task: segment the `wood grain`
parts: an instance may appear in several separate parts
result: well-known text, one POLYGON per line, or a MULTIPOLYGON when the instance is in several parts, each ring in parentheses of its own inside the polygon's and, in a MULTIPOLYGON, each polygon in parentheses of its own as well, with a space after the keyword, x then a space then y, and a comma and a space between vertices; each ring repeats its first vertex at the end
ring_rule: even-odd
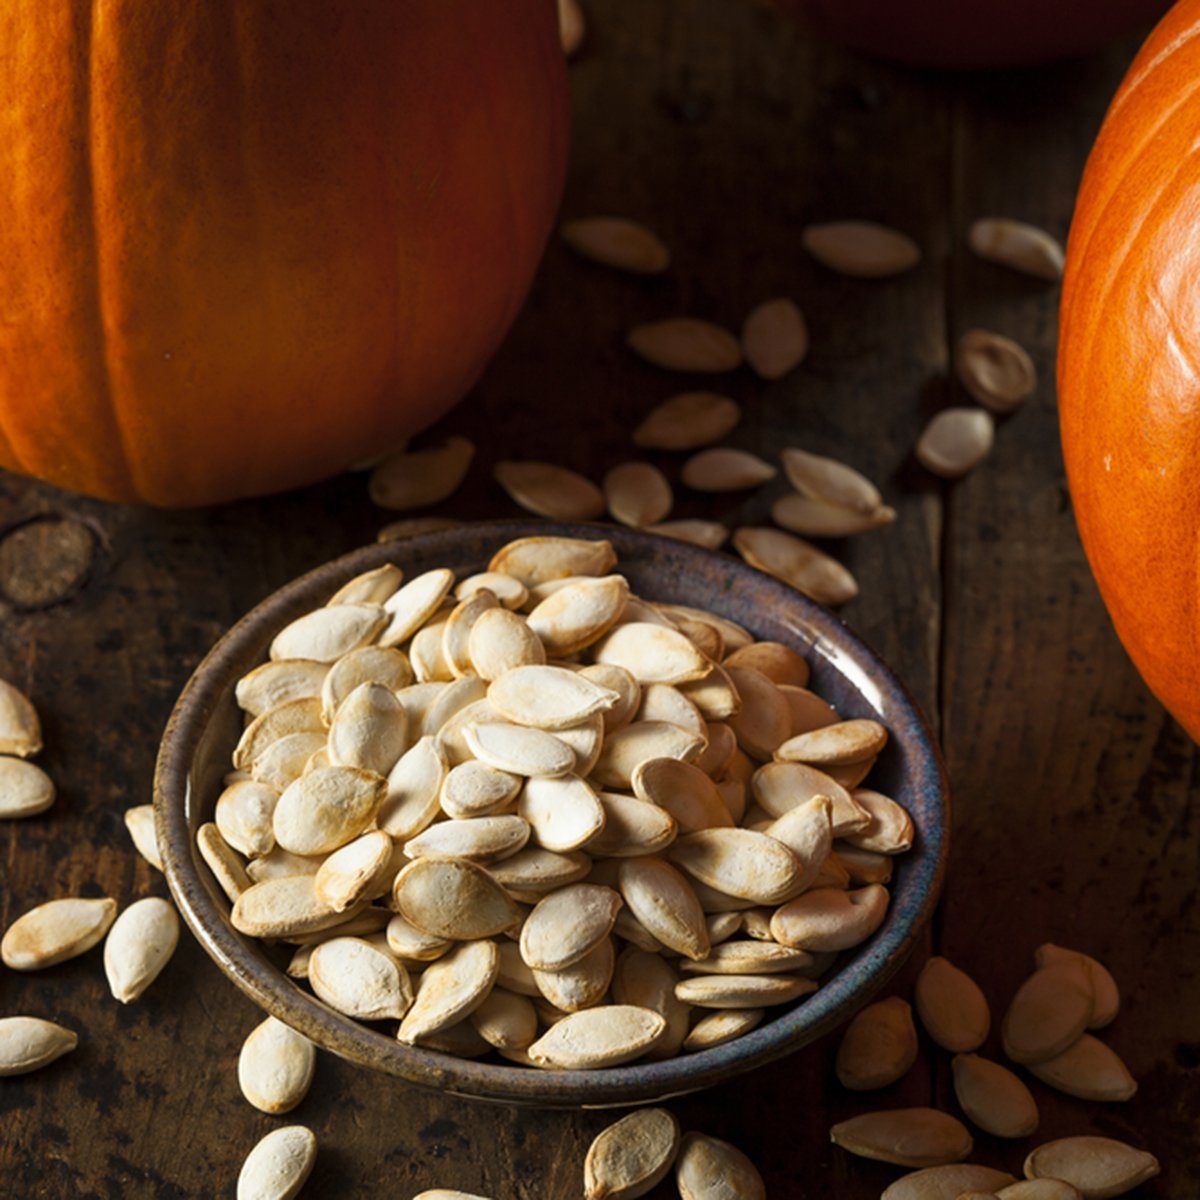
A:
MULTIPOLYGON (((941 728, 957 794, 953 879, 931 940, 978 976, 1001 1007, 1043 939, 1092 950, 1111 965, 1125 991, 1125 1011, 1107 1035, 1144 1083, 1133 1104, 1102 1110, 1037 1089, 1047 1135, 1092 1129, 1148 1143, 1170 1167, 1144 1194, 1182 1199, 1200 1191, 1194 1115, 1200 1095, 1200 1006, 1195 1001, 1200 929, 1195 883, 1200 847, 1196 754, 1141 686, 1111 632, 1077 544, 1059 458, 1052 384, 1055 292, 968 258, 961 235, 974 215, 1018 215, 1063 234, 1086 150, 1134 43, 1085 63, 998 78, 960 80, 899 70, 816 44, 770 11, 725 0, 590 0, 590 37, 573 73, 574 147, 565 214, 618 213, 646 220, 672 245, 675 264, 663 279, 632 280, 581 261, 555 242, 519 323, 473 395, 441 428, 475 439, 480 454, 469 482, 443 511, 468 519, 514 512, 489 472, 502 456, 562 460, 594 477, 633 454, 628 432, 650 405, 691 384, 640 364, 621 344, 630 323, 676 312, 708 317, 736 329, 755 302, 791 294, 808 314, 813 352, 798 372, 769 385, 744 372, 715 382, 747 409, 733 441, 771 457, 785 443, 843 456, 879 481, 900 515, 895 526, 837 546, 864 586, 845 618, 894 664, 941 728), (994 457, 955 487, 928 479, 910 459, 923 420, 959 394, 945 376, 949 344, 975 324, 1018 337, 1042 373, 1037 399, 1001 427, 994 457), (917 237, 926 259, 910 276, 873 285, 837 278, 804 256, 797 237, 804 222, 842 216, 882 219, 917 237)), ((0 923, 57 894, 163 895, 162 878, 133 855, 120 816, 148 798, 158 735, 177 691, 212 640, 261 597, 305 569, 367 540, 392 517, 368 502, 363 475, 350 475, 286 496, 179 514, 104 506, 11 477, 0 478, 0 536, 34 517, 59 516, 90 530, 90 561, 49 607, 23 602, 62 561, 61 541, 28 535, 9 553, 0 602, 0 673, 29 691, 42 713, 59 802, 46 817, 0 827, 4 859, 0 923)), ((56 1018, 82 1032, 80 1051, 41 1072, 0 1086, 0 1193, 17 1197, 228 1197, 245 1152, 277 1122, 250 1109, 236 1089, 235 1055, 258 1016, 188 937, 142 1003, 123 1009, 106 994, 97 951, 38 976, 5 975, 2 1009, 56 1018)), ((293 1117, 318 1132, 319 1163, 305 1196, 408 1197, 429 1186, 459 1187, 505 1200, 569 1200, 579 1195, 583 1151, 607 1117, 508 1110, 415 1091, 322 1055, 313 1091, 293 1117)), ((939 1101, 953 1108, 945 1056, 928 1054, 904 1081, 873 1098, 849 1098, 835 1087, 832 1038, 784 1062, 674 1106, 684 1124, 733 1140, 761 1166, 772 1198, 876 1197, 896 1171, 853 1160, 827 1143, 829 1122, 868 1107, 939 1101)), ((676 514, 762 522, 782 483, 743 500, 678 494, 676 514)), ((1017 1167, 1025 1149, 980 1139, 980 1158, 1017 1167)), ((677 482, 679 457, 655 457, 677 482)))

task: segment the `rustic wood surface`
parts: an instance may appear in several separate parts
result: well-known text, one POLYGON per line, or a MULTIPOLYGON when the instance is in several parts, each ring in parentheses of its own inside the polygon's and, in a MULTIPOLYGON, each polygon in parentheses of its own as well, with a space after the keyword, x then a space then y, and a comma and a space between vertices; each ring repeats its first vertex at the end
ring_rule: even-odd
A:
MULTIPOLYGON (((1085 62, 966 80, 904 71, 819 46, 767 10, 726 0, 590 0, 591 34, 571 73, 576 131, 565 213, 617 212, 643 218, 670 240, 676 261, 666 278, 638 282, 580 262, 555 243, 517 327, 472 397, 442 425, 478 441, 478 470, 446 510, 465 519, 514 513, 486 469, 500 456, 564 460, 594 476, 630 454, 631 424, 678 382, 637 363, 621 344, 631 322, 678 310, 737 325, 754 302, 776 293, 795 296, 808 314, 813 352, 800 370, 770 386, 743 372, 720 384, 747 406, 736 443, 768 454, 791 442, 847 457, 879 480, 900 515, 895 526, 839 547, 864 587, 843 615, 901 671, 941 731, 957 799, 950 886, 928 942, 974 972, 1000 1012, 1045 939, 1095 952, 1123 985, 1123 1014, 1106 1034, 1142 1083, 1133 1103, 1103 1108, 1036 1088, 1044 1137, 1098 1131, 1157 1151, 1166 1170, 1143 1194, 1192 1200, 1200 1191, 1200 934, 1197 754, 1133 673, 1108 624, 1075 534, 1060 458, 1052 381, 1057 291, 970 258, 963 231, 977 214, 1019 215, 1064 236, 1086 151, 1136 41, 1085 62), (1035 401, 1001 425, 994 456, 968 480, 946 487, 913 466, 910 446, 927 415, 959 395, 945 373, 949 345, 976 324, 1018 337, 1033 353, 1042 379, 1035 401), (926 251, 922 267, 903 279, 873 285, 836 278, 805 257, 797 241, 804 221, 855 215, 883 219, 914 234, 926 251)), ((48 815, 4 825, 0 923, 55 895, 163 895, 163 879, 132 852, 120 814, 148 798, 158 737, 175 696, 208 645, 248 607, 302 570, 369 540, 390 517, 370 504, 360 474, 288 495, 199 512, 167 513, 100 505, 12 477, 0 478, 0 673, 31 693, 47 728, 43 763, 61 788, 48 815)), ((107 995, 98 951, 35 976, 4 972, 0 1010, 55 1017, 82 1033, 78 1053, 34 1075, 0 1082, 0 1194, 6 1197, 227 1198, 246 1151, 278 1121, 250 1109, 236 1088, 236 1051, 259 1016, 186 934, 173 963, 140 1003, 123 1009, 107 995)), ((503 1200, 566 1200, 579 1196, 583 1152, 605 1116, 506 1110, 423 1093, 322 1055, 312 1093, 293 1116, 317 1131, 319 1162, 305 1196, 406 1198, 429 1186, 459 1187, 503 1200)), ((673 1106, 685 1124, 735 1141, 761 1166, 771 1198, 875 1197, 896 1170, 851 1159, 827 1143, 829 1121, 871 1107, 934 1102, 954 1109, 947 1055, 929 1051, 901 1085, 861 1100, 841 1093, 831 1077, 832 1038, 783 1062, 673 1106)), ((740 503, 680 495, 676 514, 765 519, 771 490, 740 503)), ((979 1137, 977 1159, 1017 1170, 1027 1146, 979 1137)))

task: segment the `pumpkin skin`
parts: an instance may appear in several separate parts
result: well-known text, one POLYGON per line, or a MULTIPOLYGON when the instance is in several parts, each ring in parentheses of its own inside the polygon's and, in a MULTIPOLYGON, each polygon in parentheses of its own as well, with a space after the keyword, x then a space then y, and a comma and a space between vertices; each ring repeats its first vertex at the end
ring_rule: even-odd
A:
POLYGON ((1170 0, 775 0, 779 6, 797 13, 829 39, 883 58, 918 66, 970 69, 1032 65, 1093 51, 1121 34, 1158 17, 1167 7, 1170 0))
POLYGON ((524 300, 558 206, 565 170, 568 126, 566 83, 554 0, 171 0, 8 0, 0 6, 0 436, 0 466, 106 499, 190 506, 279 490, 321 478, 390 448, 446 411, 475 381, 524 300))
POLYGON ((1086 167, 1069 237, 1059 331, 1058 386, 1063 449, 1077 522, 1088 558, 1119 636, 1150 688, 1196 739, 1200 739, 1200 251, 1195 236, 1200 214, 1200 175, 1194 152, 1200 125, 1200 0, 1183 0, 1162 21, 1138 55, 1112 103, 1086 167))

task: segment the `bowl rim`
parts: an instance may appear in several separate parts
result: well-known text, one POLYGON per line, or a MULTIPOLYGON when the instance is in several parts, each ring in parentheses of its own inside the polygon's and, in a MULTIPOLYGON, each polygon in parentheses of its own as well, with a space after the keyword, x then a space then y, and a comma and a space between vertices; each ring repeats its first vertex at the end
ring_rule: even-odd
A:
MULTIPOLYGON (((473 522, 404 539, 363 546, 304 573, 265 597, 219 638, 192 673, 174 705, 163 734, 154 777, 155 830, 168 887, 186 924, 219 967, 258 1007, 309 1037, 316 1045, 349 1060, 421 1086, 484 1100, 547 1107, 602 1107, 643 1103, 697 1090, 789 1054, 839 1026, 880 991, 908 957, 936 907, 945 877, 950 827, 950 798, 941 753, 921 709, 891 668, 835 615, 784 583, 730 556, 655 534, 596 523, 502 520, 473 522), (215 710, 238 677, 257 661, 274 631, 360 572, 446 547, 447 562, 462 542, 486 540, 496 545, 531 535, 609 539, 621 558, 623 546, 672 559, 682 567, 719 564, 732 580, 749 582, 762 593, 755 603, 798 611, 798 621, 835 641, 838 661, 870 667, 870 679, 889 707, 893 738, 898 718, 902 723, 906 756, 915 755, 914 787, 927 796, 940 816, 921 836, 919 865, 893 893, 888 918, 875 935, 801 1004, 725 1045, 668 1059, 589 1071, 546 1071, 465 1059, 402 1043, 329 1008, 249 947, 228 920, 228 904, 197 854, 189 821, 191 764, 215 710), (901 895, 914 906, 905 919, 893 919, 901 895), (847 982, 847 964, 854 967, 854 983, 847 982)), ((819 641, 811 648, 829 657, 819 641)))

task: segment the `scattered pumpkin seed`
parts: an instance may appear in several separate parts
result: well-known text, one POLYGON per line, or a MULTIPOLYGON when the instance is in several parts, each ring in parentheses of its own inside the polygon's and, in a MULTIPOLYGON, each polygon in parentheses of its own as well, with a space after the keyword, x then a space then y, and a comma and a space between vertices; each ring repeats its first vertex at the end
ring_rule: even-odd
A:
POLYGON ((108 933, 104 948, 104 966, 111 992, 120 1003, 128 1003, 139 998, 164 968, 177 946, 180 930, 178 916, 170 903, 158 897, 148 897, 132 903, 117 917, 108 933))
POLYGON ((820 603, 835 606, 848 602, 858 594, 858 584, 847 568, 812 545, 786 532, 766 527, 742 527, 735 530, 733 536, 734 547, 748 564, 778 578, 820 603))
POLYGON ((973 1051, 983 1044, 989 1032, 991 1021, 988 1003, 981 989, 967 974, 944 957, 934 956, 927 961, 917 979, 914 996, 915 1007, 923 1025, 933 1040, 944 1049, 957 1053, 973 1051))
POLYGON ((765 1200, 766 1192, 761 1176, 749 1159, 733 1145, 720 1139, 697 1133, 689 1133, 682 1140, 676 1163, 676 1183, 682 1200, 765 1200))
POLYGON ((12 755, 23 759, 33 756, 42 749, 42 737, 39 718, 33 705, 23 693, 5 679, 0 679, 0 755, 12 755))
POLYGON ((1026 1137, 1033 1133, 1039 1122, 1039 1112, 1033 1096, 1020 1078, 1003 1066, 974 1054, 957 1054, 952 1063, 955 1092, 960 1105, 970 1120, 981 1129, 997 1137, 1014 1138, 1026 1137))
POLYGON ((298 1195, 314 1166, 316 1154, 316 1139, 308 1128, 296 1125, 278 1128, 264 1136, 252 1149, 244 1162, 237 1181, 237 1200, 291 1200, 298 1195))
POLYGON ((606 216, 571 219, 560 226, 560 236, 574 251, 583 257, 618 270, 641 275, 658 274, 666 270, 670 262, 670 252, 662 241, 647 227, 627 218, 606 216))
POLYGON ((446 500, 457 491, 465 479, 475 454, 474 444, 462 437, 451 436, 443 443, 413 451, 407 450, 387 457, 372 470, 369 483, 369 493, 372 501, 380 507, 400 511, 431 506, 446 500))
POLYGON ((873 279, 898 275, 916 267, 922 255, 916 243, 906 235, 881 224, 862 220, 844 220, 806 226, 801 232, 801 243, 807 252, 824 266, 838 273, 856 278, 873 279))
POLYGON ((1012 1061, 1028 1065, 1042 1063, 1054 1058, 1070 1047, 1083 1033, 1091 1018, 1093 995, 1090 978, 1084 965, 1078 960, 1063 959, 1040 968, 1027 978, 1011 1001, 1002 1024, 1002 1039, 1005 1052, 1012 1061))
POLYGON ((567 468, 544 462, 506 460, 497 463, 493 470, 493 476, 513 501, 528 511, 554 520, 567 521, 592 520, 604 513, 604 497, 599 488, 583 476, 567 468))
POLYGON ((718 442, 735 428, 741 417, 741 407, 730 398, 709 392, 686 392, 674 396, 655 407, 633 431, 633 441, 641 448, 673 451, 692 450, 718 442))
POLYGON ((954 367, 961 384, 976 401, 994 413, 1007 414, 1020 407, 1036 390, 1037 378, 1036 369, 1028 353, 1012 339, 985 330, 973 329, 963 334, 955 346, 954 367))
POLYGON ((893 996, 868 1006, 858 1013, 846 1028, 837 1052, 836 1071, 839 1082, 848 1089, 858 1091, 873 1090, 889 1086, 905 1075, 915 1063, 919 1047, 910 1005, 900 997, 893 996))
POLYGON ((21 1075, 41 1068, 75 1049, 78 1043, 78 1036, 73 1031, 51 1021, 29 1016, 0 1017, 0 1077, 21 1075))
POLYGON ((916 455, 921 464, 933 474, 949 479, 959 478, 972 470, 990 453, 994 440, 994 420, 989 412, 976 408, 952 407, 940 412, 927 424, 916 445, 916 455))
POLYGON ((292 1111, 304 1098, 310 1088, 315 1068, 315 1047, 311 1041, 274 1017, 268 1016, 247 1037, 240 1051, 238 1063, 238 1081, 243 1095, 252 1106, 266 1113, 276 1115, 292 1111))
POLYGON ((681 477, 685 485, 697 491, 719 493, 746 490, 758 487, 772 479, 777 473, 776 468, 750 452, 731 447, 713 447, 698 452, 687 460, 682 468, 681 477))
POLYGON ((41 768, 20 758, 4 756, 0 758, 0 819, 14 819, 35 816, 45 811, 53 805, 56 794, 54 783, 41 768))
POLYGON ((670 1112, 661 1107, 634 1111, 603 1130, 591 1143, 585 1160, 584 1171, 585 1200, 636 1200, 651 1191, 671 1170, 679 1150, 681 1136, 678 1122, 670 1112))
POLYGON ((109 930, 116 916, 118 904, 112 898, 64 898, 43 903, 26 912, 9 926, 0 942, 0 960, 11 969, 23 971, 38 970, 57 964, 82 954, 97 944, 109 930))
POLYGON ((969 248, 981 258, 1051 282, 1055 282, 1062 278, 1065 258, 1061 244, 1044 230, 1030 224, 1007 218, 991 218, 976 219, 969 228, 967 239, 969 248))
POLYGON ((665 370, 700 373, 721 373, 737 369, 742 360, 742 349, 736 337, 725 329, 708 321, 689 317, 675 317, 637 325, 630 330, 626 338, 626 345, 646 361, 665 370))
POLYGON ((1027 1157, 1024 1164, 1024 1173, 1028 1179, 1051 1178, 1067 1182, 1076 1187, 1086 1200, 1105 1200, 1125 1193, 1159 1174, 1160 1168, 1158 1161, 1153 1155, 1118 1140, 1104 1137, 1080 1136, 1060 1139, 1038 1146, 1027 1157))
POLYGON ((834 1125, 829 1132, 833 1143, 859 1156, 904 1166, 919 1167, 939 1166, 957 1162, 968 1156, 973 1148, 973 1139, 964 1125, 951 1115, 932 1108, 914 1107, 861 1114, 834 1125))

